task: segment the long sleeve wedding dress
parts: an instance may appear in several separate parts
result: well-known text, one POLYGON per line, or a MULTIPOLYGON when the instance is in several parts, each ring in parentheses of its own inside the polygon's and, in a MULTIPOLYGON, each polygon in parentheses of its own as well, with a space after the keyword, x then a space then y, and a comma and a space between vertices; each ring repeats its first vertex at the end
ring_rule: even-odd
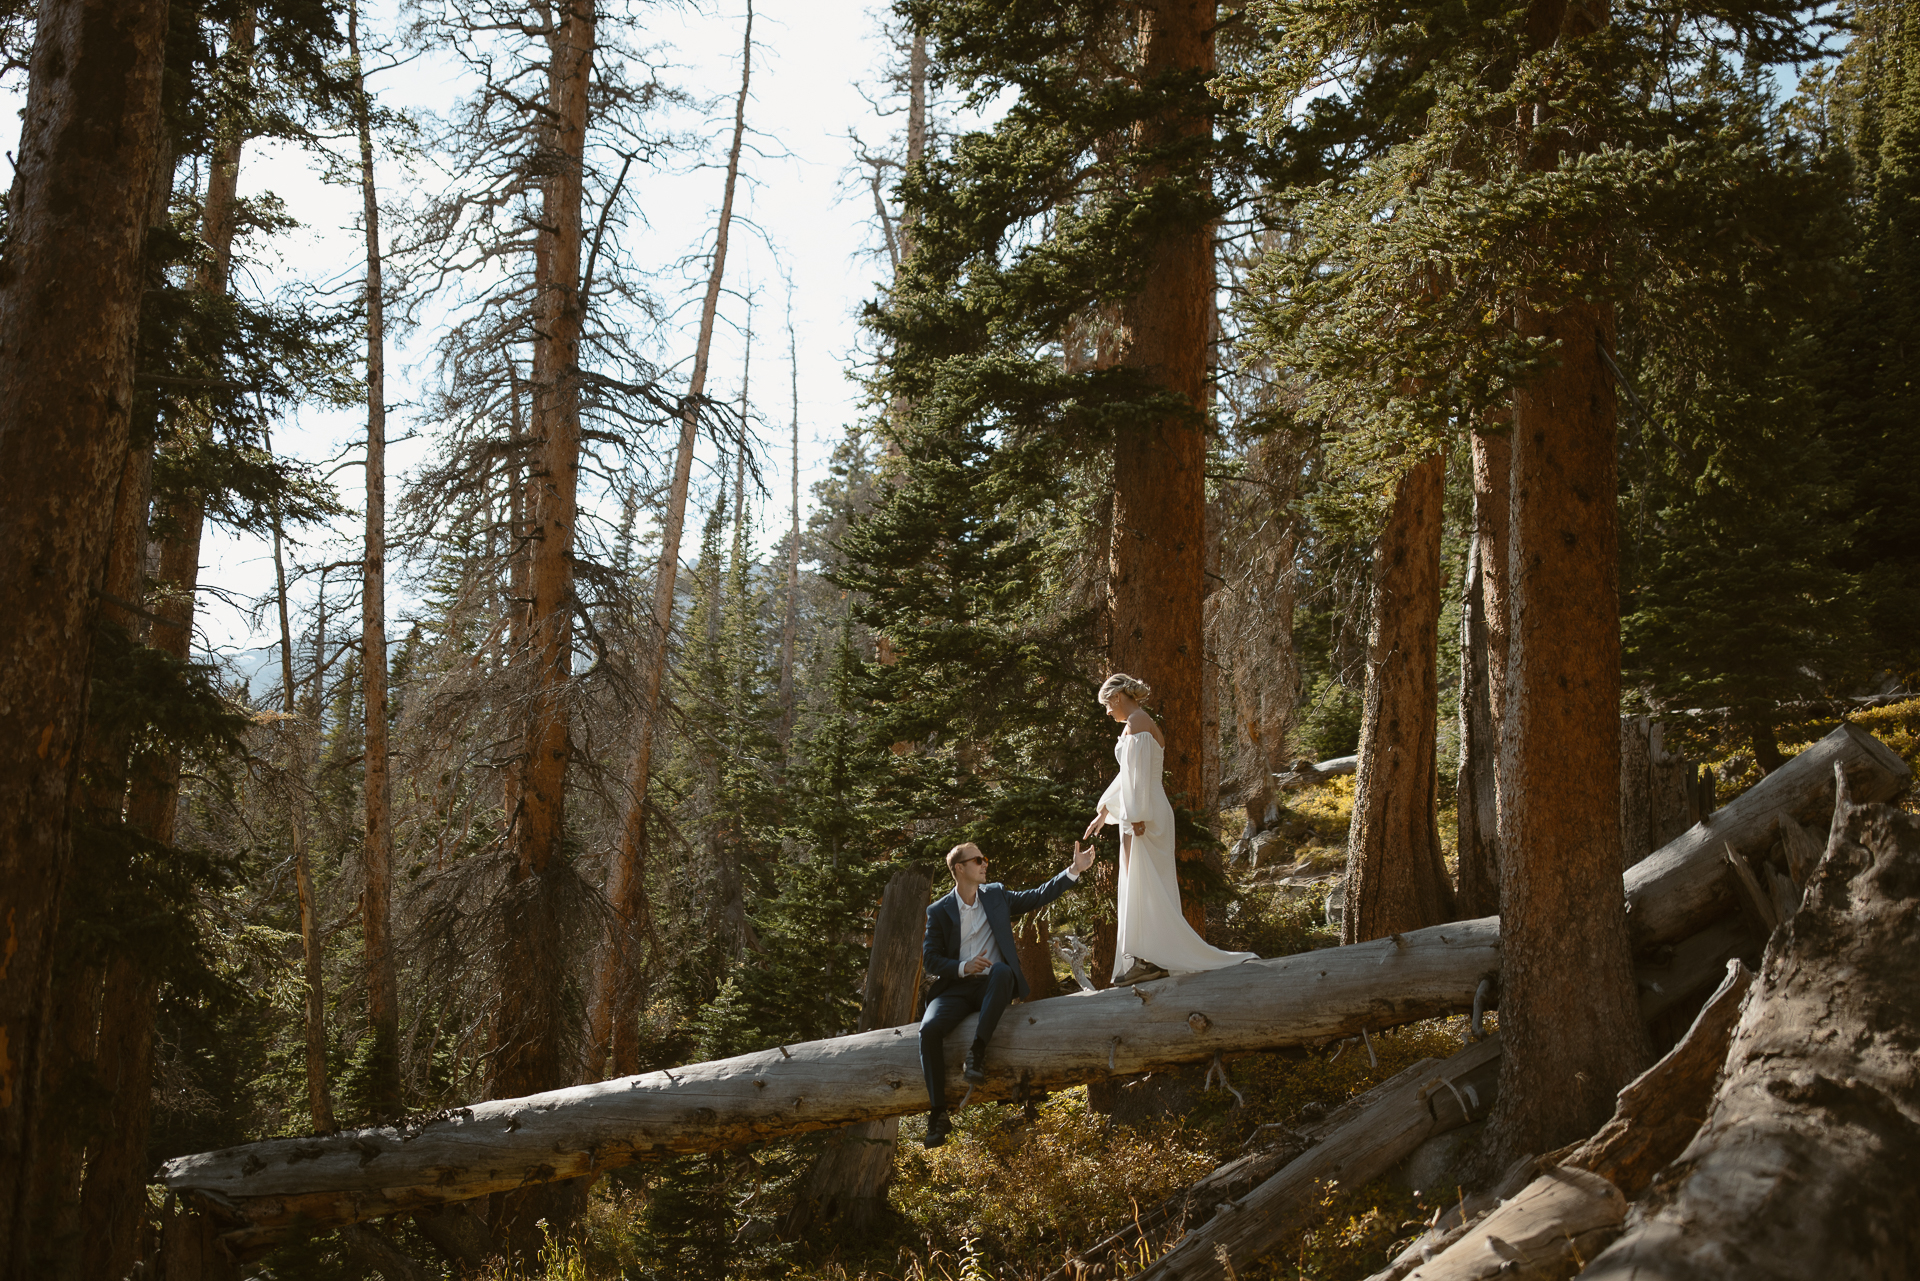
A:
POLYGON ((1118 928, 1113 977, 1116 981, 1139 959, 1174 973, 1205 971, 1256 959, 1256 953, 1226 951, 1211 946, 1192 928, 1182 914, 1176 869, 1173 810, 1162 786, 1164 749, 1151 732, 1123 732, 1115 745, 1119 773, 1099 801, 1110 823, 1119 824, 1121 847, 1118 900, 1118 928), (1136 835, 1132 823, 1144 822, 1144 829, 1136 835))

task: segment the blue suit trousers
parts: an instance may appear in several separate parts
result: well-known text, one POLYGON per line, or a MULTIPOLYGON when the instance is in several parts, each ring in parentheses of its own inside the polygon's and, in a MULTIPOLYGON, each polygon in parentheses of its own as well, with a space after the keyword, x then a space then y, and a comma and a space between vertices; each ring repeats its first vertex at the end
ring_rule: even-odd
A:
POLYGON ((975 1038, 984 1043, 990 1039, 1015 990, 1014 971, 1005 962, 996 962, 988 972, 963 978, 929 1002, 920 1025, 920 1057, 932 1112, 938 1113, 946 1111, 945 1087, 946 1071, 944 1045, 947 1034, 974 1010, 981 1013, 975 1038))

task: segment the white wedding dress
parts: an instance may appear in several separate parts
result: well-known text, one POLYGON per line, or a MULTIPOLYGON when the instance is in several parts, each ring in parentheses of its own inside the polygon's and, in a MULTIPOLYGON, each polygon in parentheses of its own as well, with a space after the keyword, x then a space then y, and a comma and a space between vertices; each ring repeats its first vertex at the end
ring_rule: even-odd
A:
POLYGON ((1256 953, 1224 951, 1207 944, 1182 915, 1176 868, 1174 814, 1162 783, 1164 750, 1151 732, 1122 732, 1114 749, 1120 772, 1100 799, 1109 823, 1119 825, 1121 848, 1118 901, 1118 927, 1113 978, 1117 981, 1139 959, 1174 973, 1213 970, 1256 958, 1256 953), (1144 822, 1144 829, 1135 835, 1133 822, 1144 822))

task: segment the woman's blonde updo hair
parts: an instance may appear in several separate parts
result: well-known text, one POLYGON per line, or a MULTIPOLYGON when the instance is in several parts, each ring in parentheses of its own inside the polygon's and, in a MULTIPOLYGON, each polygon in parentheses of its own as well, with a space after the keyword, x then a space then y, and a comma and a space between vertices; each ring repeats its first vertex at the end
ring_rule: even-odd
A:
POLYGON ((1103 706, 1117 692, 1124 692, 1137 703, 1144 703, 1152 694, 1151 688, 1144 682, 1124 673, 1114 673, 1108 677, 1099 689, 1098 700, 1103 706))

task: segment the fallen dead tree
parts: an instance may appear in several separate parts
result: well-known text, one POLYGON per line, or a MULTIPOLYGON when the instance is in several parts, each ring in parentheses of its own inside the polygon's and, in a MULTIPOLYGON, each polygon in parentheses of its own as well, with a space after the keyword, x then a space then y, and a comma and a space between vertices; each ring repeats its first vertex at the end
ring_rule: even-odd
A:
POLYGON ((1704 1281, 1708 1278, 1905 1277, 1920 1273, 1920 1189, 1911 1176, 1920 1159, 1920 1073, 1914 1069, 1920 1026, 1920 961, 1910 944, 1920 923, 1920 820, 1887 806, 1849 804, 1845 772, 1837 772, 1835 816, 1825 857, 1813 871, 1805 896, 1774 934, 1758 981, 1736 963, 1679 1046, 1622 1091, 1614 1119, 1585 1142, 1538 1160, 1545 1171, 1491 1213, 1461 1227, 1428 1235, 1372 1281, 1484 1281, 1497 1277, 1622 1281, 1704 1281))
POLYGON ((1429 1138, 1484 1116, 1493 1099, 1500 1053, 1498 1037, 1477 1043, 1448 1059, 1421 1061, 1344 1106, 1316 1130, 1317 1141, 1285 1167, 1239 1199, 1219 1205, 1212 1218, 1198 1226, 1136 1276, 1136 1281, 1208 1281, 1226 1276, 1230 1263, 1248 1264, 1300 1230, 1317 1214, 1318 1191, 1333 1181, 1354 1188, 1377 1179, 1429 1138))
POLYGON ((1356 773, 1359 757, 1354 754, 1316 763, 1303 759, 1296 761, 1289 771, 1272 774, 1275 787, 1280 790, 1295 790, 1316 785, 1331 778, 1356 773))
POLYGON ((1644 1190, 1656 1171, 1680 1152, 1698 1128, 1712 1100, 1714 1083, 1754 975, 1736 960, 1678 1045, 1621 1092, 1615 1116, 1597 1134, 1568 1150, 1520 1164, 1493 1195, 1467 1198, 1370 1281, 1482 1281, 1494 1277, 1568 1277, 1618 1235, 1630 1198, 1644 1190))
MULTIPOLYGON (((1087 1281, 1130 1274, 1144 1240, 1150 1249, 1183 1237, 1190 1225, 1207 1225, 1218 1214, 1232 1212, 1236 1224, 1242 1219, 1247 1195, 1271 1184, 1277 1193, 1336 1165, 1345 1179, 1374 1177, 1426 1139, 1487 1115, 1496 1096, 1499 1058, 1497 1037, 1470 1046, 1450 1058, 1422 1060, 1346 1103, 1322 1118, 1221 1166, 1180 1193, 1143 1212, 1114 1233, 1080 1252, 1046 1281, 1087 1281)), ((1254 1225, 1260 1231, 1274 1228, 1273 1220, 1254 1225)))
MULTIPOLYGON (((247 1254, 294 1234, 472 1198, 539 1182, 587 1176, 656 1156, 723 1148, 924 1110, 926 1102, 912 1029, 893 1028, 532 1096, 472 1105, 422 1120, 322 1137, 261 1142, 169 1161, 158 1177, 171 1190, 223 1219, 225 1246, 247 1254)), ((977 1099, 1001 1099, 1247 1051, 1313 1044, 1470 1008, 1481 983, 1498 971, 1498 920, 1485 917, 1353 946, 1024 1005, 1002 1022, 977 1099)), ((1723 851, 1772 840, 1776 822, 1808 816, 1831 797, 1831 777, 1813 773, 1812 763, 1841 767, 1858 795, 1890 798, 1910 780, 1905 765, 1870 736, 1845 725, 1726 809, 1630 870, 1626 885, 1637 943, 1677 944, 1675 972, 1717 965, 1733 942, 1699 935, 1734 904, 1723 851)), ((952 1076, 969 1037, 965 1025, 949 1041, 952 1076)), ((1661 1004, 1660 979, 1643 979, 1649 1003, 1661 1004)))
POLYGON ((1920 1114, 1920 951, 1920 820, 1888 806, 1848 806, 1843 796, 1824 860, 1813 874, 1801 909, 1775 936, 1732 1040, 1724 1074, 1703 1127, 1635 1209, 1625 1234, 1581 1274, 1587 1278, 1659 1281, 1699 1278, 1911 1277, 1920 1273, 1920 1114))
POLYGON ((1905 762, 1870 734, 1851 724, 1843 724, 1737 798, 1628 870, 1626 878, 1630 930, 1635 948, 1690 935, 1716 918, 1736 909, 1736 887, 1727 873, 1725 850, 1730 847, 1741 853, 1766 847, 1774 839, 1777 823, 1814 824, 1817 832, 1825 832, 1835 804, 1834 770, 1843 768, 1853 798, 1860 802, 1892 800, 1913 781, 1905 762))
MULTIPOLYGON (((226 1245, 242 1253, 268 1246, 290 1233, 331 1227, 545 1181, 589 1175, 652 1157, 725 1148, 869 1119, 923 1112, 927 1104, 912 1028, 892 1028, 521 1098, 476 1104, 416 1122, 312 1138, 261 1142, 168 1161, 159 1174, 166 1186, 229 1220, 226 1245)), ((1444 925, 1356 947, 1310 953, 1019 1006, 1002 1022, 989 1060, 990 1080, 974 1091, 975 1100, 1004 1098, 1257 1049, 1312 1044, 1470 1008, 1477 986, 1499 969, 1496 920, 1444 925)), ((955 1080, 969 1024, 948 1038, 955 1080)))

